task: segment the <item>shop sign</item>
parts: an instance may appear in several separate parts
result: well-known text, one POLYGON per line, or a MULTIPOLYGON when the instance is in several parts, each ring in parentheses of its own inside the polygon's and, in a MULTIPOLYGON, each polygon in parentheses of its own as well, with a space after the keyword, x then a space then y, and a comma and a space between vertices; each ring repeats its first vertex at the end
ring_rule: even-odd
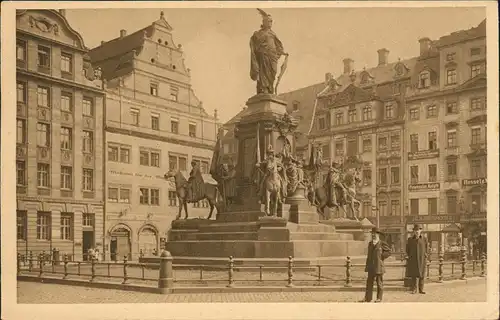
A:
POLYGON ((440 187, 440 183, 424 183, 420 184, 410 184, 409 187, 409 191, 421 191, 438 190, 440 187))
POLYGON ((426 159, 439 157, 439 149, 434 149, 436 150, 426 150, 413 152, 409 152, 408 154, 408 158, 409 160, 413 160, 426 159))
POLYGON ((466 187, 473 186, 477 186, 486 185, 487 183, 487 178, 477 178, 473 179, 463 179, 462 182, 462 186, 466 187))
POLYGON ((416 216, 407 216, 406 219, 407 224, 422 223, 447 223, 460 222, 461 218, 459 215, 418 215, 416 216))

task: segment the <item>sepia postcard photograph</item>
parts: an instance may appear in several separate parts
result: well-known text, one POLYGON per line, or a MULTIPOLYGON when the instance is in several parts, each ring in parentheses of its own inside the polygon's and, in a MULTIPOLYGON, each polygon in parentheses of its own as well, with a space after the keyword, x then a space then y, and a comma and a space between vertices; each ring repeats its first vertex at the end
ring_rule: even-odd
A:
POLYGON ((162 1, 140 2, 16 2, 2 3, 1 211, 2 319, 499 319, 498 109, 498 15, 496 1, 440 2, 421 1, 313 2, 162 1))

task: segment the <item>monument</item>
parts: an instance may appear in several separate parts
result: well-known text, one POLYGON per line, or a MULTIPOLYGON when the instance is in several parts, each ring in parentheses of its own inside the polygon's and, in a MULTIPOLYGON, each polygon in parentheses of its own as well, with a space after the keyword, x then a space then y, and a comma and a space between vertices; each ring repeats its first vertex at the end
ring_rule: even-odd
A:
MULTIPOLYGON (((334 224, 319 223, 317 210, 306 197, 306 180, 304 176, 304 163, 294 157, 294 132, 299 122, 286 112, 286 103, 276 96, 279 81, 286 69, 288 55, 278 37, 272 30, 272 17, 260 9, 263 20, 261 29, 255 32, 250 40, 250 77, 257 83, 256 94, 246 101, 247 106, 236 126, 235 135, 239 145, 239 154, 234 176, 236 188, 235 200, 219 206, 215 220, 197 219, 175 220, 169 233, 166 248, 174 257, 176 264, 219 264, 230 256, 250 264, 281 264, 278 258, 294 257, 296 263, 313 264, 349 257, 361 257, 365 255, 366 246, 364 234, 358 234, 361 229, 337 232, 334 224), (283 55, 285 59, 278 75, 278 62, 283 55)), ((212 166, 214 176, 220 176, 216 170, 223 165, 216 163, 212 166)), ((218 146, 214 159, 220 159, 218 146)))

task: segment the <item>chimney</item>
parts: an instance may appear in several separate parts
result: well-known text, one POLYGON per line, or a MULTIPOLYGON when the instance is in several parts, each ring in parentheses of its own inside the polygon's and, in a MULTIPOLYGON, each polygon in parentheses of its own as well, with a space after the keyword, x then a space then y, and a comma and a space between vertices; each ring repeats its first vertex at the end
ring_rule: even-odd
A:
POLYGON ((388 58, 389 50, 385 49, 387 48, 382 48, 377 51, 378 53, 378 66, 388 65, 388 58))
POLYGON ((214 117, 217 121, 218 119, 218 110, 216 109, 214 109, 214 117))
POLYGON ((122 38, 126 36, 127 35, 127 31, 123 29, 121 29, 120 32, 120 38, 122 38))
POLYGON ((430 48, 431 42, 431 41, 428 37, 424 37, 424 38, 419 39, 420 47, 420 54, 421 56, 427 54, 430 48))
POLYGON ((330 73, 325 73, 325 83, 328 84, 333 78, 332 74, 330 73))
POLYGON ((105 44, 106 42, 102 40, 101 43, 101 45, 105 44))
POLYGON ((350 74, 353 70, 353 65, 354 61, 352 59, 348 58, 347 58, 343 60, 344 68, 344 74, 350 74))
POLYGON ((66 17, 66 10, 64 9, 59 9, 59 13, 64 17, 66 17))

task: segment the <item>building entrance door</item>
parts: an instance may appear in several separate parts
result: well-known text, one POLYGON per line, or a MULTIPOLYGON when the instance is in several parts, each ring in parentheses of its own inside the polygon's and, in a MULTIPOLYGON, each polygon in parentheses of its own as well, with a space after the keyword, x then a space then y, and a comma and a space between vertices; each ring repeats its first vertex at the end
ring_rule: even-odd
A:
POLYGON ((130 235, 129 231, 123 228, 121 228, 112 232, 111 236, 112 238, 112 242, 110 243, 113 243, 113 239, 117 239, 115 240, 116 246, 116 260, 119 261, 123 260, 123 259, 126 255, 128 259, 131 259, 131 246, 130 235))
POLYGON ((83 253, 82 251, 84 261, 88 261, 89 259, 88 253, 89 249, 93 248, 94 246, 94 232, 92 231, 83 231, 82 234, 82 247, 83 253))

